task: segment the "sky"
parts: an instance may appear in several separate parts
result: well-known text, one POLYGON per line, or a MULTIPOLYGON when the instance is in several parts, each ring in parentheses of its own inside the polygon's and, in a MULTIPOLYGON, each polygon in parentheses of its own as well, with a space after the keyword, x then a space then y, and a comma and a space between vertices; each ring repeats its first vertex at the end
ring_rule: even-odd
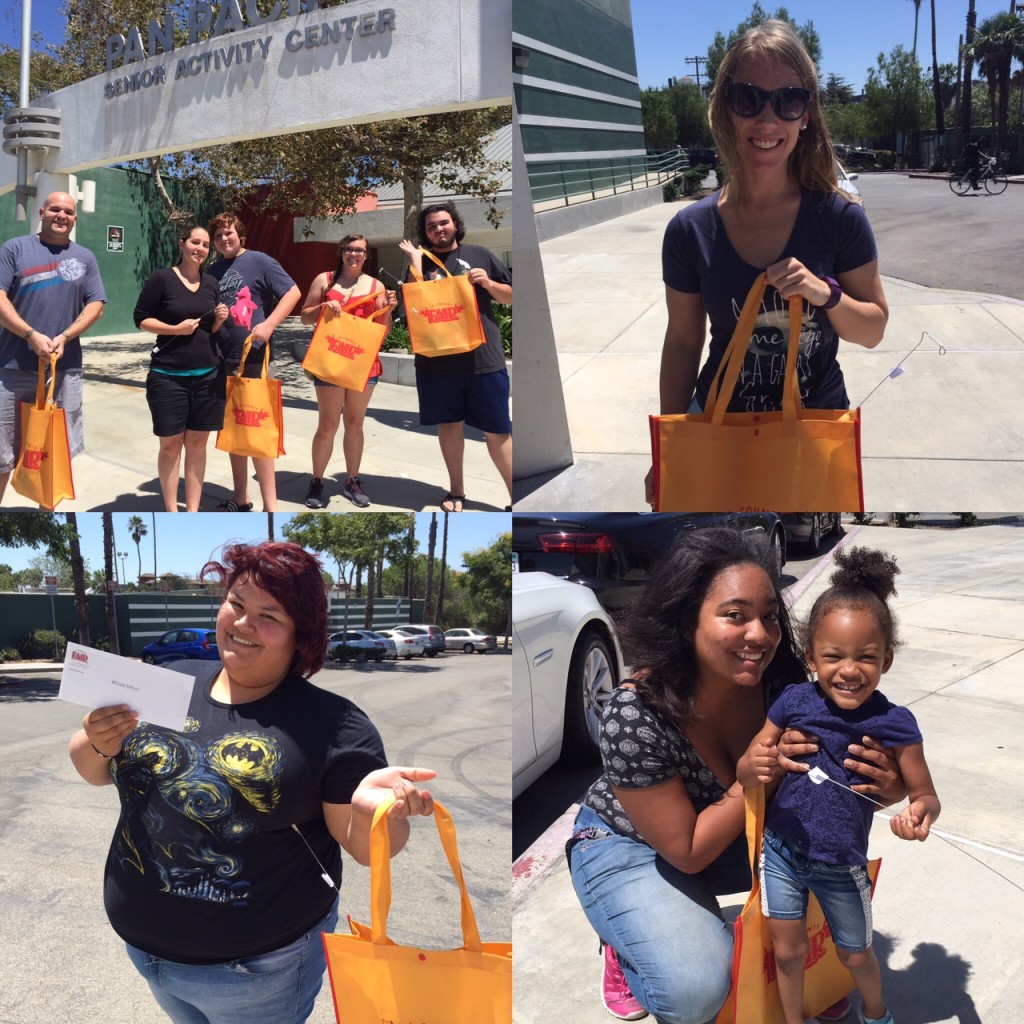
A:
MULTIPOLYGON (((761 0, 761 7, 771 14, 783 5, 798 26, 812 21, 821 41, 821 71, 824 79, 832 72, 842 77, 859 93, 865 85, 868 67, 875 67, 880 51, 887 55, 899 43, 909 52, 914 42, 914 0, 856 0, 847 4, 826 0, 761 0)), ((724 0, 715 4, 692 0, 630 0, 640 88, 665 86, 669 77, 678 78, 694 74, 694 64, 685 64, 685 57, 705 57, 717 31, 726 36, 751 14, 752 0, 724 0)), ((938 63, 956 63, 959 37, 965 31, 968 0, 936 0, 938 63)), ((918 58, 923 70, 931 66, 931 21, 929 0, 921 3, 918 28, 918 58)), ((976 0, 977 24, 995 14, 1009 11, 1009 0, 976 0)))
MULTIPOLYGON (((263 513, 196 513, 188 514, 156 513, 157 567, 160 574, 169 572, 192 578, 211 556, 218 553, 225 542, 236 540, 258 542, 267 539, 267 519, 263 513)), ((463 569, 462 553, 488 547, 500 534, 511 531, 510 514, 472 512, 449 515, 448 565, 456 570, 463 569)), ((82 553, 90 569, 103 569, 101 513, 78 513, 82 553)), ((138 553, 126 526, 131 513, 113 512, 116 551, 128 553, 123 562, 127 580, 134 581, 138 573, 138 553)), ((44 553, 45 549, 0 547, 0 561, 16 570, 29 567, 34 557, 44 553)), ((140 513, 149 531, 141 541, 142 573, 153 572, 153 526, 152 513, 140 513)), ((421 553, 427 552, 430 513, 416 513, 416 537, 421 553)), ((293 514, 276 513, 274 521, 276 539, 284 539, 282 529, 293 514)), ((440 557, 444 513, 438 512, 437 557, 440 557)), ((334 577, 337 571, 336 563, 324 557, 324 568, 334 577)))

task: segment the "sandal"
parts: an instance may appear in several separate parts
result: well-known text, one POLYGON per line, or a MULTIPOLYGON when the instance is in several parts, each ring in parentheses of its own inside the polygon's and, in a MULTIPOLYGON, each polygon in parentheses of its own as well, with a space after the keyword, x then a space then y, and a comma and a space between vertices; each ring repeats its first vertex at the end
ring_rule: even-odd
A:
POLYGON ((448 492, 439 504, 441 509, 446 512, 454 513, 463 511, 463 504, 465 500, 465 495, 456 495, 448 492), (445 507, 450 504, 452 507, 445 507))
POLYGON ((228 499, 216 505, 216 511, 223 512, 251 512, 253 509, 253 502, 240 505, 232 499, 228 499))

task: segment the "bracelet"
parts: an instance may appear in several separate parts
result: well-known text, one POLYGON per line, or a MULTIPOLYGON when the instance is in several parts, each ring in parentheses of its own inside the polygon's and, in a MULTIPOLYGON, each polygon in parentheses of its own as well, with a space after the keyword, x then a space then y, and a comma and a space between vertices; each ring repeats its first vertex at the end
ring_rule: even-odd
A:
POLYGON ((101 751, 90 741, 90 745, 97 755, 105 759, 110 759, 117 755, 110 755, 106 754, 101 751))

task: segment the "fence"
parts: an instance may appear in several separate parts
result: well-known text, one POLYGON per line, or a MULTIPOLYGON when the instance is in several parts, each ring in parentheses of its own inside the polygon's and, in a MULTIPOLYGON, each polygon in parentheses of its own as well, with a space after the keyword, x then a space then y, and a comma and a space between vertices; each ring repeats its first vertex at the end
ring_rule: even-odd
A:
POLYGON ((539 163, 529 168, 528 175, 535 211, 550 209, 665 184, 683 172, 688 166, 686 155, 680 150, 669 151, 637 157, 625 157, 590 160, 563 161, 539 163))

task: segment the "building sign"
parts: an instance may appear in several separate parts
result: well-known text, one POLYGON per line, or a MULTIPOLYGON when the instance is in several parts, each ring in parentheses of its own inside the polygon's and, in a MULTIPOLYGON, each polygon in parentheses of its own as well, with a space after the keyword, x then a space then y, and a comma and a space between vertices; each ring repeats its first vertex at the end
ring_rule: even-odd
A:
POLYGON ((106 248, 107 252, 115 253, 119 253, 123 252, 123 237, 124 231, 123 226, 108 226, 106 248))
MULTIPOLYGON (((267 61, 272 55, 274 36, 268 36, 235 43, 230 42, 229 33, 275 21, 283 15, 301 14, 301 0, 288 0, 284 11, 279 0, 266 18, 259 15, 254 0, 246 0, 244 14, 239 0, 225 0, 218 9, 208 2, 199 2, 189 9, 186 19, 188 45, 209 41, 206 49, 161 65, 133 71, 127 70, 131 64, 147 60, 159 53, 174 54, 174 16, 169 13, 165 22, 150 21, 146 43, 138 27, 129 28, 127 36, 113 35, 106 40, 106 70, 124 69, 125 73, 104 84, 104 96, 108 100, 183 79, 228 70, 233 67, 267 61)), ((389 7, 356 15, 329 17, 336 9, 324 11, 322 21, 306 23, 303 29, 293 29, 284 36, 283 47, 289 53, 331 47, 340 48, 355 37, 371 37, 392 33, 395 27, 395 10, 389 7)))

